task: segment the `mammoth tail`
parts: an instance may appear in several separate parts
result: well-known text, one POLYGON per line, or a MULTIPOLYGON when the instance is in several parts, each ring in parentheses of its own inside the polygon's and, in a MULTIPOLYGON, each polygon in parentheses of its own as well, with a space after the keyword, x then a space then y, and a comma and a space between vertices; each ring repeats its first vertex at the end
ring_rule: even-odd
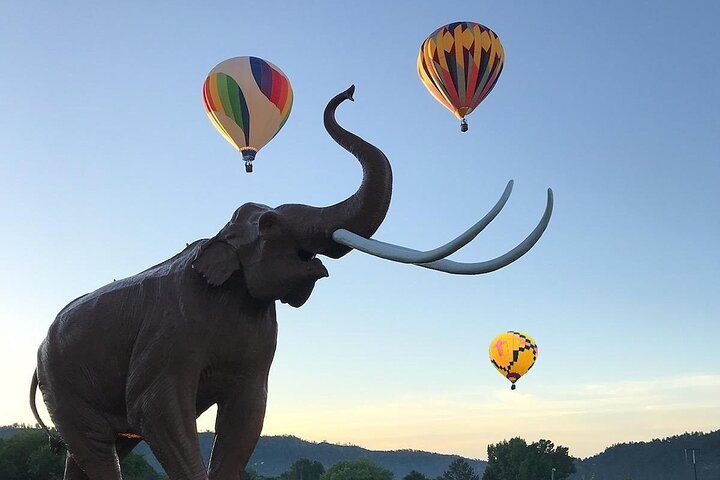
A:
POLYGON ((30 406, 34 416, 39 425, 46 431, 51 449, 55 453, 60 453, 65 446, 65 445, 62 439, 52 433, 42 420, 37 410, 36 403, 36 393, 38 385, 37 369, 33 375, 31 383, 30 394, 30 406))

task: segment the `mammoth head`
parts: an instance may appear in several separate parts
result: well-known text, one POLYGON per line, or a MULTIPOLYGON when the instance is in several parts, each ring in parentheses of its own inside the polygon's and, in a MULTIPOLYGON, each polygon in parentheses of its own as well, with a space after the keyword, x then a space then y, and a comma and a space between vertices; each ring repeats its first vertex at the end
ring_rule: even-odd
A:
POLYGON ((353 249, 398 262, 415 264, 423 267, 456 274, 478 274, 491 272, 512 263, 530 250, 542 235, 548 224, 553 208, 553 191, 548 189, 545 211, 539 223, 526 239, 506 253, 492 260, 476 263, 458 263, 444 258, 471 241, 496 217, 510 196, 513 183, 511 179, 497 204, 471 228, 444 246, 428 251, 419 251, 370 239, 385 218, 389 207, 392 190, 392 172, 388 160, 379 149, 339 126, 335 119, 335 109, 345 100, 353 100, 354 85, 331 99, 324 111, 324 127, 337 143, 356 157, 363 170, 363 178, 358 191, 340 203, 322 208, 296 204, 282 205, 274 209, 263 205, 248 203, 238 209, 229 223, 214 237, 201 246, 193 265, 213 286, 221 285, 236 272, 242 271, 250 296, 263 300, 280 300, 295 307, 301 306, 308 298, 317 280, 328 275, 327 270, 315 256, 319 254, 338 259, 353 249))
POLYGON ((375 232, 385 217, 390 204, 392 185, 392 174, 389 162, 380 150, 339 126, 335 120, 335 110, 342 101, 353 98, 354 86, 330 100, 324 112, 325 127, 334 140, 357 158, 363 169, 363 180, 358 190, 343 202, 323 208, 294 204, 282 205, 274 209, 263 205, 249 203, 242 206, 236 211, 231 221, 214 237, 201 246, 193 267, 204 275, 211 285, 220 285, 241 269, 250 295, 261 300, 280 300, 297 308, 305 303, 318 279, 328 275, 327 270, 315 256, 319 254, 338 259, 352 249, 331 239, 334 231, 346 229, 368 237, 375 232))
POLYGON ((288 219, 274 209, 263 205, 248 203, 237 209, 231 221, 214 237, 201 246, 193 265, 207 280, 213 286, 223 285, 235 272, 242 272, 244 282, 249 294, 254 298, 267 301, 280 300, 297 308, 305 303, 312 291, 317 280, 329 274, 319 259, 311 252, 305 249, 303 238, 298 238, 293 230, 288 224, 288 219))

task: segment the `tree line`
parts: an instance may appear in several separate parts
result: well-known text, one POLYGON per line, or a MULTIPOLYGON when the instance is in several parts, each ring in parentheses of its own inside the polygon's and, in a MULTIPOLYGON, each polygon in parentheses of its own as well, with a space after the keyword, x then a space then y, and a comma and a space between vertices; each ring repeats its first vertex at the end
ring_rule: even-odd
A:
MULTIPOLYGON (((574 461, 568 454, 568 448, 555 445, 547 439, 529 444, 519 438, 488 446, 488 465, 482 476, 482 480, 534 480, 553 477, 557 480, 566 480, 575 470, 574 461)), ((17 425, 24 430, 7 439, 0 438, 0 480, 61 480, 64 472, 64 452, 56 453, 51 450, 44 430, 17 425)), ((320 462, 304 458, 296 460, 287 471, 276 477, 262 476, 251 470, 246 471, 242 480, 395 480, 391 471, 376 464, 367 458, 362 457, 354 460, 340 461, 326 469, 320 462)), ((479 476, 465 459, 456 458, 441 476, 433 479, 414 469, 400 480, 481 480, 479 476)), ((124 480, 162 480, 167 478, 155 471, 141 455, 132 453, 120 463, 124 480)))
MULTIPOLYGON (((62 480, 64 471, 65 457, 65 452, 55 452, 51 450, 45 430, 32 428, 22 425, 23 430, 7 439, 0 438, 0 480, 62 480)), ((141 455, 132 453, 120 463, 124 480, 160 480, 164 478, 154 470, 141 455)))
MULTIPOLYGON (((529 444, 521 438, 512 439, 488 446, 488 464, 482 476, 482 480, 532 480, 546 479, 565 480, 575 471, 574 460, 569 454, 567 447, 555 446, 550 440, 541 440, 529 444)), ((377 465, 367 458, 362 458, 355 460, 338 462, 326 471, 319 462, 301 458, 293 464, 290 470, 277 477, 262 477, 250 472, 246 472, 247 480, 393 480, 393 475, 391 471, 377 465)), ((412 471, 404 476, 402 480, 481 480, 480 477, 464 459, 456 458, 438 479, 431 479, 418 471, 412 471)))
MULTIPOLYGON (((394 474, 389 470, 377 465, 364 456, 358 459, 338 462, 326 470, 320 462, 304 459, 300 459, 293 463, 290 470, 277 477, 267 477, 258 475, 251 471, 246 472, 244 480, 394 480, 394 474)), ((481 480, 466 460, 459 458, 451 463, 445 473, 436 480, 481 480)), ((402 480, 433 480, 421 473, 414 470, 404 476, 402 480)))

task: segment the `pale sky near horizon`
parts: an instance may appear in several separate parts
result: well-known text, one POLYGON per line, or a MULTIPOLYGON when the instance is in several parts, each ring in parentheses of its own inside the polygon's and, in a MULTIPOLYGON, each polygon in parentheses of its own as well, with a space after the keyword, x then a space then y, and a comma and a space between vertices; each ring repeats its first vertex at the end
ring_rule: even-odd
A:
MULTIPOLYGON (((377 450, 411 448, 486 459, 486 445, 519 436, 531 441, 546 437, 579 457, 592 456, 612 444, 720 428, 720 369, 717 358, 720 318, 719 271, 720 204, 720 2, 702 1, 406 2, 214 2, 213 8, 191 1, 119 2, 9 0, 0 5, 0 279, 0 424, 34 421, 26 400, 36 351, 56 313, 72 299, 169 258, 191 241, 215 235, 241 203, 330 205, 353 192, 361 179, 356 161, 333 142, 322 127, 321 115, 327 99, 355 83, 355 101, 337 109, 338 122, 384 150, 394 169, 394 192, 389 214, 374 238, 425 250, 441 245, 479 219, 496 202, 509 178, 516 183, 507 207, 479 238, 452 257, 462 261, 481 261, 503 253, 525 237, 541 216, 548 186, 555 191, 555 211, 547 232, 531 252, 504 270, 478 277, 453 276, 353 253, 339 260, 322 259, 331 276, 319 282, 303 308, 278 307, 279 341, 272 370, 264 435, 291 434, 308 440, 350 443, 377 450), (207 73, 223 59, 254 54, 279 66, 291 80, 296 100, 285 128, 258 154, 254 174, 246 175, 238 154, 214 131, 202 107, 201 86, 207 73), (497 31, 506 51, 505 68, 493 92, 469 118, 470 131, 460 134, 457 120, 430 96, 417 77, 415 62, 420 44, 436 27, 458 20, 477 21, 497 31), (539 361, 513 392, 487 360, 489 340, 508 329, 526 330, 539 343, 539 361)), ((201 431, 214 425, 208 413, 197 422, 201 431)))

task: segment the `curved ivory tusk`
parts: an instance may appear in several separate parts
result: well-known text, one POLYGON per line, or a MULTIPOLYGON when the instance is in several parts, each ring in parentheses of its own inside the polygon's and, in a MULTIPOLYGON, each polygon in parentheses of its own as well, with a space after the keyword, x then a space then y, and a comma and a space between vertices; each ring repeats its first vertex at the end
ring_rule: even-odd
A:
POLYGON ((334 241, 369 254, 382 258, 403 263, 426 264, 444 258, 458 250, 474 239, 499 213, 506 203, 512 191, 514 181, 510 179, 501 197, 495 205, 482 219, 461 235, 443 246, 427 251, 420 251, 375 240, 366 238, 344 229, 337 229, 332 236, 334 241))
POLYGON ((508 252, 494 259, 488 261, 476 263, 462 263, 444 259, 428 263, 419 263, 418 265, 423 267, 448 273, 466 275, 471 275, 487 273, 497 270, 506 266, 518 259, 532 248, 545 231, 551 216, 553 207, 553 191, 549 188, 547 194, 547 204, 543 215, 538 224, 525 240, 508 252))

